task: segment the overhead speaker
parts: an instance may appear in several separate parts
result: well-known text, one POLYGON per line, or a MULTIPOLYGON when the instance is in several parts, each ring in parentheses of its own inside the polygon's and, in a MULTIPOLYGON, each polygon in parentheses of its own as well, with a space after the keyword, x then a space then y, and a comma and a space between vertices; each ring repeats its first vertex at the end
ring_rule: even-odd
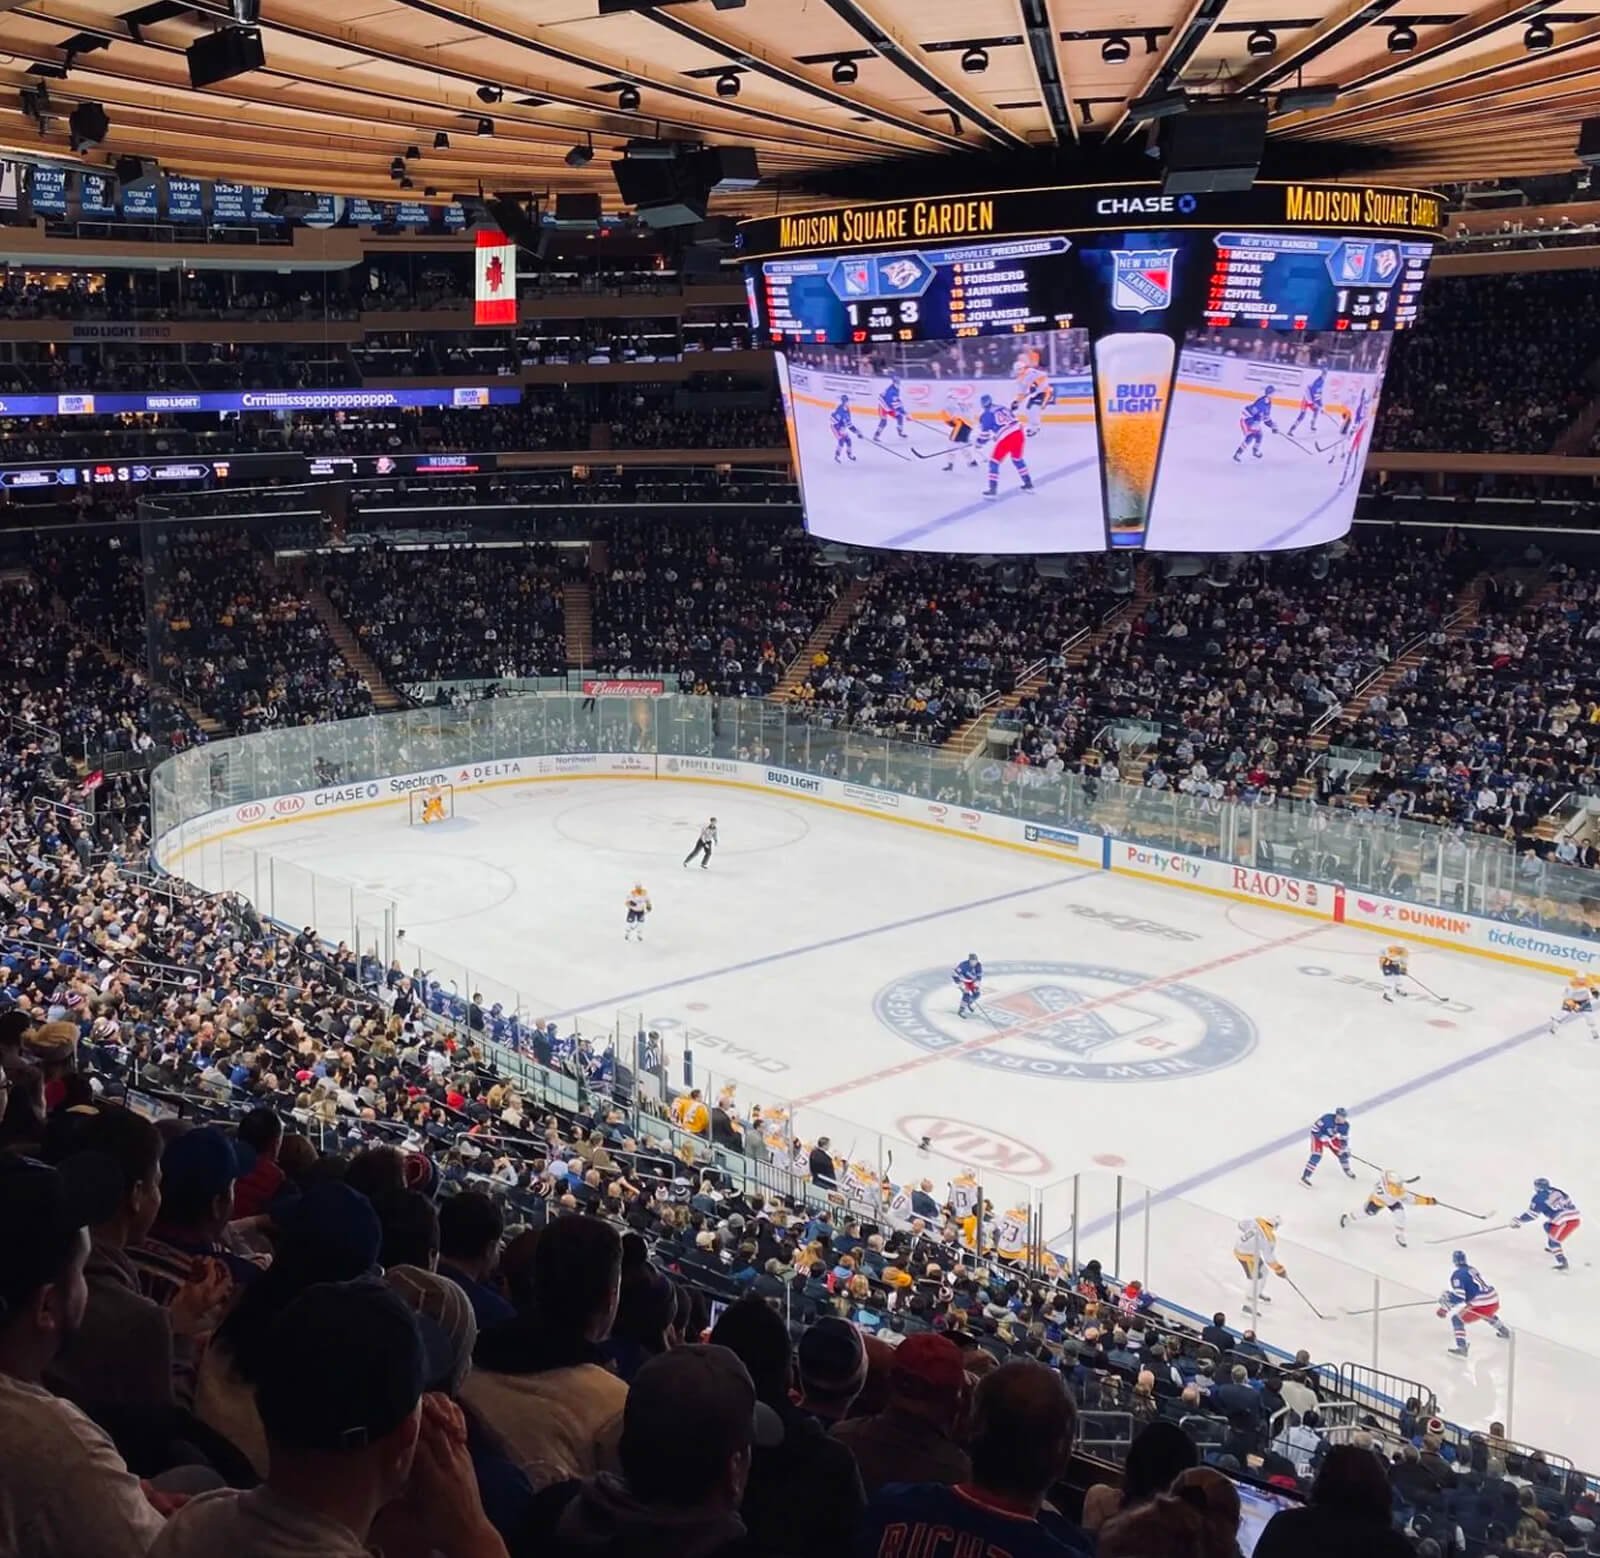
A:
POLYGON ((124 155, 117 158, 114 167, 115 175, 119 186, 124 192, 144 189, 156 185, 160 176, 159 163, 153 158, 130 155, 124 155))
POLYGON ((699 171, 694 158, 664 160, 627 158, 612 165, 622 202, 634 207, 640 220, 653 229, 690 225, 706 220, 710 190, 699 171))
POLYGON ((192 88, 199 89, 264 67, 265 59, 261 33, 258 28, 231 27, 197 37, 186 51, 192 88))
POLYGON ((748 146, 721 146, 707 148, 695 154, 694 160, 706 184, 713 190, 735 190, 756 188, 761 183, 755 149, 748 146))
POLYGON ((592 228, 599 226, 602 216, 602 201, 598 192, 571 192, 556 194, 554 209, 554 223, 559 228, 592 228))
POLYGON ((1600 165, 1600 118, 1591 118, 1581 121, 1576 152, 1578 160, 1588 166, 1600 165))
POLYGON ((1163 193, 1180 195, 1249 190, 1256 179, 1265 145, 1269 106, 1264 101, 1193 103, 1185 113, 1160 120, 1158 145, 1164 169, 1163 193))
POLYGON ((496 196, 486 199, 485 204, 489 216, 497 228, 520 247, 538 255, 543 236, 542 224, 517 200, 496 196))

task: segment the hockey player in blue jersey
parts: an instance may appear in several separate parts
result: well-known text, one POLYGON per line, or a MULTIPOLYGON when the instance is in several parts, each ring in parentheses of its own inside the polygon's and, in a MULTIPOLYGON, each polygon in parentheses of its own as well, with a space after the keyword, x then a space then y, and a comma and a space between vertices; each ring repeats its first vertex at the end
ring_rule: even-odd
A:
POLYGON ((978 444, 988 448, 988 471, 985 498, 996 498, 998 478, 1002 466, 1008 458, 1014 465, 1020 478, 1022 490, 1033 491, 1034 487, 1025 456, 1025 428, 1010 408, 996 403, 991 395, 980 396, 980 410, 978 444))
POLYGON ((1299 408, 1294 422, 1289 430, 1290 437, 1297 431, 1302 421, 1309 415, 1311 420, 1310 431, 1315 436, 1319 419, 1323 412, 1323 403, 1327 378, 1327 368, 1319 366, 1313 379, 1304 387, 1299 408))
POLYGON ((958 1016, 964 1019, 968 1016, 980 998, 983 973, 982 964, 975 953, 970 953, 953 969, 952 980, 962 990, 958 1016))
POLYGON ((1311 1149, 1302 1177, 1302 1184, 1311 1185, 1313 1175, 1325 1151, 1331 1150, 1337 1158, 1346 1176, 1353 1179, 1357 1177, 1350 1164, 1348 1111, 1340 1107, 1318 1118, 1311 1127, 1311 1149))
POLYGON ((1448 1350, 1456 1356, 1465 1356, 1470 1351, 1465 1329, 1467 1324, 1477 1320, 1486 1320, 1500 1339, 1509 1339, 1511 1332, 1498 1316, 1499 1300, 1497 1291, 1485 1281, 1477 1269, 1469 1264, 1465 1252, 1458 1249, 1452 1253, 1453 1268, 1448 1291, 1441 1295, 1436 1313, 1441 1318, 1449 1315, 1455 1338, 1454 1347, 1448 1350))
POLYGON ((1569 1262, 1563 1248, 1564 1242, 1582 1225, 1578 1206, 1567 1193, 1551 1184, 1547 1178, 1539 1177, 1534 1182, 1534 1193, 1528 1209, 1511 1220, 1509 1227, 1515 1228, 1532 1221, 1542 1220, 1546 1237, 1546 1249, 1554 1258, 1556 1269, 1564 1271, 1569 1269, 1569 1262))
POLYGON ((1272 420, 1272 397, 1276 386, 1268 384, 1257 398, 1249 403, 1240 413, 1241 441, 1232 458, 1237 463, 1248 447, 1254 458, 1261 459, 1261 448, 1264 428, 1277 432, 1276 424, 1272 420))
POLYGON ((838 404, 830 416, 830 428, 836 440, 834 462, 839 464, 842 454, 853 463, 856 458, 853 452, 853 438, 862 436, 853 421, 853 414, 847 394, 841 394, 838 404))
POLYGON ((908 436, 906 429, 907 413, 900 388, 898 374, 891 373, 888 377, 888 382, 880 392, 878 400, 878 410, 879 420, 873 436, 873 442, 879 441, 887 424, 891 419, 895 421, 898 434, 902 439, 908 436))

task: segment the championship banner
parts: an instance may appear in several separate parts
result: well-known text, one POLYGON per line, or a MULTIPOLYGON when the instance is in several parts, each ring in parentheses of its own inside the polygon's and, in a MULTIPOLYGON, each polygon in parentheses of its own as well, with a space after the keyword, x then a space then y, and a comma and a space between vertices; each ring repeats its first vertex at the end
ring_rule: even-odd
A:
POLYGON ((516 245, 502 233, 495 231, 478 231, 476 254, 475 325, 503 327, 517 322, 517 286, 516 245))

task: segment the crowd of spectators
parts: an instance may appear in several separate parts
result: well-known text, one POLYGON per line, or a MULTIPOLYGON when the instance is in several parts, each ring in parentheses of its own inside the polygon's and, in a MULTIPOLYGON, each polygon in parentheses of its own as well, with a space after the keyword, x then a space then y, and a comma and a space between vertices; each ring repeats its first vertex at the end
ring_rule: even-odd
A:
POLYGON ((816 547, 799 531, 742 520, 704 520, 666 530, 653 521, 621 521, 609 528, 607 568, 592 579, 594 668, 608 674, 657 674, 675 677, 682 691, 751 696, 768 695, 829 609, 838 588, 834 571, 820 565, 816 547))
POLYGON ((362 382, 357 364, 346 347, 279 342, 238 345, 224 342, 111 344, 10 341, 0 356, 0 390, 53 394, 115 390, 204 391, 354 387, 362 382))
MULTIPOLYGON (((1380 753, 1377 772, 1370 780, 1373 801, 1392 815, 1459 825, 1513 839, 1524 834, 1571 790, 1591 794, 1600 780, 1600 574, 1592 567, 1555 563, 1548 584, 1529 593, 1519 580, 1504 586, 1490 579, 1476 622, 1466 632, 1431 643, 1427 655, 1389 690, 1374 695, 1356 714, 1329 730, 1331 740, 1380 753)), ((1562 863, 1579 863, 1581 845, 1563 839, 1556 851, 1562 863)))
POLYGON ((1439 629, 1461 585, 1477 568, 1471 552, 1455 542, 1423 551, 1394 532, 1352 540, 1342 557, 1320 561, 1294 554, 1250 558, 1206 573, 1172 573, 1157 584, 1078 665, 1053 675, 1002 719, 1017 735, 1015 758, 1057 774, 1094 750, 1101 778, 1123 778, 1117 754, 1136 745, 1144 762, 1142 781, 1150 791, 1171 790, 1205 800, 1271 800, 1293 789, 1312 759, 1306 740, 1318 719, 1336 713, 1361 683, 1422 635, 1439 629))
POLYGON ((366 548, 329 553, 316 558, 316 577, 386 679, 395 684, 470 678, 527 678, 564 674, 567 666, 561 587, 563 563, 555 547, 519 547, 366 548))
POLYGON ((1116 604, 1104 563, 1090 558, 1066 581, 1031 576, 1018 582, 1009 571, 983 572, 970 559, 921 556, 897 560, 875 578, 853 617, 815 661, 795 698, 825 723, 940 744, 993 699, 1012 691, 1024 671, 1042 661, 1059 661, 1066 642, 1096 625, 1116 604))
POLYGON ((1600 299, 1600 274, 1589 270, 1436 278, 1429 282, 1417 328, 1407 333, 1391 355, 1373 439, 1374 449, 1543 453, 1595 396, 1587 376, 1600 352, 1600 324, 1591 305, 1600 299))

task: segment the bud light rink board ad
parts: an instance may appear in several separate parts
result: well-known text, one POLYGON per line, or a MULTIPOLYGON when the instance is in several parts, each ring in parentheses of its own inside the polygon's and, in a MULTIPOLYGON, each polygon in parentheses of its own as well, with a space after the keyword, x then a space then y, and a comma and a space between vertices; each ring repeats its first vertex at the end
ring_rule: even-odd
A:
POLYGON ((781 389, 810 532, 821 538, 870 547, 940 552, 1049 554, 1122 548, 1218 552, 1308 547, 1348 532, 1392 341, 1415 323, 1432 242, 1415 241, 1438 215, 1419 198, 1407 207, 1397 195, 1261 186, 1233 197, 1159 198, 1160 227, 1129 228, 1129 199, 1087 200, 1094 190, 1043 191, 951 202, 878 206, 756 223, 748 274, 753 323, 778 351, 781 389), (1094 230, 1045 232, 1008 225, 1054 212, 1025 196, 1072 198, 1065 210, 1109 217, 1094 230), (1350 232, 1304 230, 1291 218, 1378 212, 1394 224, 1350 232), (936 229, 941 241, 899 251, 883 245, 918 229, 936 229), (1278 217, 1247 226, 1201 223, 1210 201, 1224 218, 1278 217), (862 239, 861 253, 828 251, 834 235, 862 239), (957 206, 953 216, 929 215, 937 204, 957 206))

